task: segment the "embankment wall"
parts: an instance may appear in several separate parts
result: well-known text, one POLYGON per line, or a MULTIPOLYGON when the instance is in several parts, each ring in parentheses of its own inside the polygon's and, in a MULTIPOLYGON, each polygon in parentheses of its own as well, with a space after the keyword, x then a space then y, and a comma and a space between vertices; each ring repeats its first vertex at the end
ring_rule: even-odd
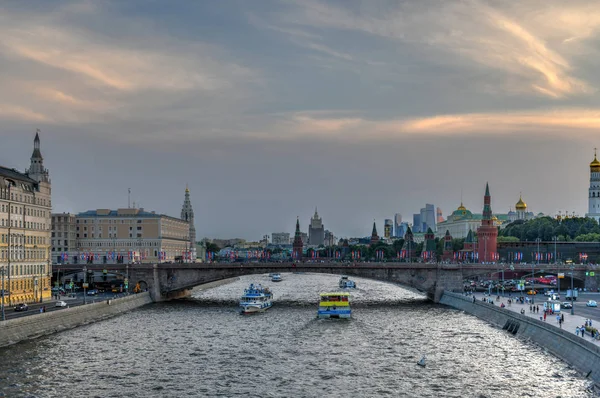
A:
POLYGON ((153 302, 148 292, 117 299, 107 300, 95 303, 43 313, 8 320, 0 323, 0 347, 9 345, 68 329, 109 318, 140 307, 153 302))
POLYGON ((444 304, 466 312, 504 329, 518 337, 532 341, 557 356, 591 379, 600 386, 600 348, 594 344, 579 337, 568 331, 555 327, 543 322, 482 301, 473 302, 472 297, 467 297, 458 293, 444 292, 439 304, 444 304))

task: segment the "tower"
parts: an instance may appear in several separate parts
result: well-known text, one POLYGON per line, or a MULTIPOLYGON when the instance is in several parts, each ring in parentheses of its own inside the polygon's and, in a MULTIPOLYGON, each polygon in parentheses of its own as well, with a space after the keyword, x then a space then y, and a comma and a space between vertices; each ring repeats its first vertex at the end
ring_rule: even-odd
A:
POLYGON ((316 207, 314 215, 311 219, 309 226, 309 231, 308 244, 318 246, 324 244, 324 226, 321 219, 318 214, 317 208, 316 207))
POLYGON ((405 239, 404 246, 402 247, 406 248, 406 257, 410 262, 414 256, 415 248, 414 236, 410 226, 407 226, 407 230, 404 236, 404 241, 405 239))
POLYGON ((446 232, 444 238, 443 253, 443 257, 442 257, 444 261, 449 261, 453 259, 453 246, 452 237, 450 234, 449 230, 446 230, 446 232))
POLYGON ((594 160, 590 164, 590 181, 588 201, 588 213, 586 213, 586 217, 593 218, 598 222, 600 222, 600 161, 597 160, 596 153, 596 149, 594 149, 594 160))
POLYGON ((40 146, 39 129, 38 129, 35 136, 34 141, 34 147, 32 155, 30 161, 31 161, 30 166, 26 173, 29 177, 35 180, 39 183, 50 183, 49 174, 48 170, 44 168, 43 163, 43 158, 41 154, 40 146))
POLYGON ((435 235, 431 227, 428 227, 427 231, 424 236, 424 245, 423 250, 426 251, 431 252, 435 252, 436 248, 435 235))
POLYGON ((370 244, 372 245, 378 242, 379 241, 379 237, 377 233, 376 224, 374 220, 373 225, 373 227, 372 232, 370 244))
POLYGON ((498 229, 494 225, 491 206, 491 196, 489 190, 489 186, 486 182, 486 189, 484 197, 484 204, 481 225, 477 231, 477 241, 478 239, 477 249, 480 262, 488 263, 491 262, 496 261, 497 247, 497 241, 498 229))
POLYGON ((521 194, 518 202, 517 202, 515 206, 516 214, 516 219, 520 220, 524 220, 526 219, 527 205, 522 199, 522 198, 521 194))
POLYGON ((190 191, 186 184, 185 197, 180 218, 185 221, 189 222, 189 249, 190 257, 191 261, 195 262, 197 257, 196 248, 196 234, 194 222, 194 214, 191 203, 190 198, 190 191))
POLYGON ((295 260, 300 260, 302 259, 303 251, 303 246, 302 235, 300 231, 299 220, 299 218, 297 218, 296 228, 294 237, 293 246, 292 258, 295 260))

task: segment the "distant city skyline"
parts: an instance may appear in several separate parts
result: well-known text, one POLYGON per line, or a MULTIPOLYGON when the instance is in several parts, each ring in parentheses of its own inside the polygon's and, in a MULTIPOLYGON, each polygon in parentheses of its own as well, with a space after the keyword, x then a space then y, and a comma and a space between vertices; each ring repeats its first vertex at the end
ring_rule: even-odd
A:
POLYGON ((483 211, 481 188, 489 182, 495 212, 508 213, 522 194, 531 212, 552 215, 566 211, 584 216, 588 209, 589 167, 596 147, 600 147, 600 81, 595 66, 600 60, 600 11, 595 1, 491 2, 483 0, 438 2, 433 0, 388 2, 303 0, 250 2, 168 2, 147 2, 36 1, 3 3, 0 7, 0 85, 0 136, 2 140, 2 166, 24 170, 30 153, 30 136, 39 128, 44 147, 44 164, 52 173, 52 211, 77 213, 100 208, 127 208, 128 187, 136 206, 177 217, 181 212, 181 192, 189 185, 198 240, 204 237, 258 239, 273 232, 293 232, 297 215, 305 233, 316 205, 325 226, 338 237, 369 236, 374 218, 382 236, 385 221, 400 212, 408 222, 427 202, 441 208, 445 218, 462 203, 475 214, 483 211))

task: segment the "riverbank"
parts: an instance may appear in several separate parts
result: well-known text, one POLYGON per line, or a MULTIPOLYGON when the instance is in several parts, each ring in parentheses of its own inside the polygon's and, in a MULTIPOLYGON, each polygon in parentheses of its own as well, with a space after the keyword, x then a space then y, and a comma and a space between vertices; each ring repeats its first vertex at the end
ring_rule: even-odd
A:
POLYGON ((143 306, 153 302, 147 292, 121 298, 106 300, 101 302, 68 308, 57 311, 42 313, 4 321, 0 323, 0 347, 2 347, 69 329, 106 319, 143 306))
POLYGON ((458 293, 444 292, 439 303, 458 309, 475 316, 505 330, 509 333, 537 344, 571 365, 580 372, 600 386, 600 369, 598 365, 600 361, 600 346, 594 341, 589 341, 589 333, 587 339, 574 335, 575 324, 583 324, 582 319, 578 319, 566 317, 564 329, 560 328, 558 324, 551 319, 546 321, 539 320, 539 315, 521 314, 521 307, 513 303, 511 307, 499 308, 500 303, 490 304, 477 297, 473 301, 473 296, 467 296, 458 293))

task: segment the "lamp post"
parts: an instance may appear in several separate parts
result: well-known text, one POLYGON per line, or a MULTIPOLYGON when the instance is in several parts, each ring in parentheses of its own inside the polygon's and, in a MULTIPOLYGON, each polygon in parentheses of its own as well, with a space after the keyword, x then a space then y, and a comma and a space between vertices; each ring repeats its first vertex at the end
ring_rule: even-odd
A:
POLYGON ((554 261, 555 267, 557 267, 557 288, 559 296, 560 294, 560 279, 558 273, 559 275, 559 270, 557 266, 559 264, 557 263, 556 252, 557 252, 556 247, 558 237, 556 236, 553 237, 554 245, 554 261))
POLYGON ((5 271, 5 266, 0 269, 2 283, 1 300, 1 317, 2 321, 6 321, 5 314, 5 307, 4 303, 5 289, 4 281, 5 271))
POLYGON ((571 315, 574 315, 574 300, 575 298, 573 292, 574 292, 573 287, 573 275, 574 267, 572 264, 571 269, 571 296, 571 315))
POLYGON ((87 268, 85 265, 83 269, 84 274, 83 281, 83 295, 84 293, 83 302, 84 306, 86 304, 86 300, 87 292, 86 293, 87 287, 87 268))
MULTIPOLYGON (((534 287, 535 281, 535 270, 534 272, 535 265, 535 261, 532 261, 532 277, 531 288, 532 304, 534 303, 535 291, 534 287)), ((536 255, 538 267, 539 267, 539 246, 541 239, 538 237, 536 240, 538 250, 536 255)))

